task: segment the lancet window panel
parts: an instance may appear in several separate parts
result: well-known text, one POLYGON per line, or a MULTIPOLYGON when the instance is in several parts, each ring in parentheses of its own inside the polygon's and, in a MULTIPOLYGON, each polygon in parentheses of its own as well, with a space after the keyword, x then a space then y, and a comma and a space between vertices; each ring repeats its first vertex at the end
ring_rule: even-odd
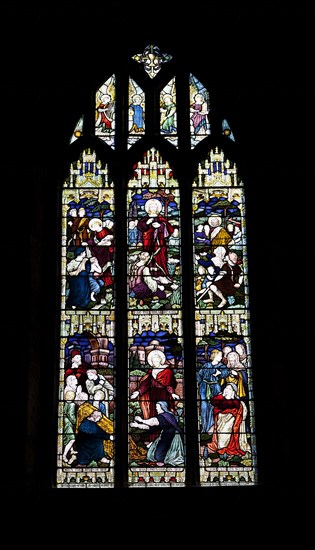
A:
POLYGON ((128 140, 128 148, 129 148, 140 139, 145 133, 145 94, 143 90, 137 83, 133 78, 129 78, 128 97, 128 129, 129 133, 128 140))
POLYGON ((112 75, 96 90, 95 103, 95 135, 102 140, 114 150, 116 146, 116 75, 112 75))
POLYGON ((115 365, 115 228, 114 224, 115 202, 113 183, 110 179, 107 166, 102 164, 93 151, 85 150, 77 161, 70 165, 69 175, 65 181, 62 192, 61 277, 60 353, 59 374, 58 444, 57 453, 57 487, 90 487, 114 487, 115 438, 115 388, 116 384, 115 365))
POLYGON ((247 249, 244 185, 238 176, 236 165, 225 158, 224 151, 216 149, 210 151, 209 157, 198 165, 198 173, 193 184, 193 208, 194 274, 196 353, 196 371, 199 431, 199 462, 201 486, 224 485, 254 485, 257 481, 257 473, 251 352, 247 249))
POLYGON ((129 456, 128 482, 131 487, 152 486, 180 486, 185 484, 185 398, 184 394, 181 261, 180 196, 178 183, 173 177, 172 169, 155 148, 150 148, 134 168, 134 177, 128 182, 127 208, 128 230, 128 323, 129 377, 129 456))
POLYGON ((175 146, 178 147, 177 122, 177 111, 176 88, 176 80, 174 76, 169 82, 162 90, 160 96, 160 131, 163 136, 171 143, 175 146))
POLYGON ((191 148, 194 148, 211 133, 210 101, 210 95, 208 90, 193 74, 189 74, 189 90, 190 112, 190 132, 191 148))

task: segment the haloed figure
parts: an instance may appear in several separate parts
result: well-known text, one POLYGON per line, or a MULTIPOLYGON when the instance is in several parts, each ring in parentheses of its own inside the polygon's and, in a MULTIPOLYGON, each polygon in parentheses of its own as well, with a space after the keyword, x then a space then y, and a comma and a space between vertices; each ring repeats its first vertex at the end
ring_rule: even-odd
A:
POLYGON ((138 221, 138 229, 142 233, 143 251, 149 252, 151 259, 151 271, 155 270, 157 275, 163 275, 169 278, 169 273, 167 263, 168 257, 168 253, 167 249, 169 236, 173 234, 174 228, 165 217, 161 215, 162 203, 157 199, 149 199, 145 205, 145 209, 148 214, 138 221))
MULTIPOLYGON (((179 400, 179 395, 175 391, 177 383, 173 370, 170 365, 166 363, 166 358, 164 353, 159 350, 152 350, 148 355, 148 362, 151 367, 145 375, 140 379, 139 389, 134 391, 129 398, 134 399, 138 398, 144 419, 148 419, 156 414, 156 403, 161 400, 167 402, 170 411, 175 412, 175 400, 179 400)), ((156 439, 156 434, 150 432, 149 436, 149 441, 156 439)))

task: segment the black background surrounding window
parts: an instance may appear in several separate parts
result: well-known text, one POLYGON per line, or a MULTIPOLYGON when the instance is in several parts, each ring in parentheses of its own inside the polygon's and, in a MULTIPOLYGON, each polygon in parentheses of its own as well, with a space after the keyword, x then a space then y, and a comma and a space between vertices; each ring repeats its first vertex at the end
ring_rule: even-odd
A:
MULTIPOLYGON (((297 2, 232 4, 204 2, 189 7, 172 3, 149 6, 141 2, 128 7, 121 2, 105 3, 90 0, 85 9, 79 1, 57 6, 52 2, 23 5, 9 4, 4 9, 5 24, 11 31, 9 44, 4 56, 6 112, 10 137, 5 149, 11 149, 12 159, 3 153, 8 198, 3 208, 9 210, 4 239, 8 245, 5 254, 5 273, 13 271, 8 291, 9 319, 3 310, 5 331, 3 358, 3 376, 10 376, 10 387, 5 383, 6 404, 4 425, 11 443, 6 445, 3 495, 6 507, 50 506, 56 511, 73 509, 83 497, 82 492, 52 489, 55 453, 56 347, 58 343, 58 202, 56 185, 63 181, 69 154, 69 140, 76 122, 86 108, 91 108, 91 87, 99 85, 131 55, 142 51, 147 44, 153 43, 182 62, 205 86, 212 81, 219 107, 229 121, 238 143, 238 167, 246 184, 248 253, 259 485, 252 488, 206 488, 128 490, 121 486, 105 497, 100 490, 83 491, 86 505, 106 503, 107 519, 129 516, 131 526, 135 509, 155 515, 159 499, 167 503, 168 512, 177 510, 178 530, 181 524, 181 513, 198 510, 201 518, 209 510, 225 506, 241 514, 243 522, 256 517, 262 504, 270 522, 276 519, 279 509, 290 513, 315 497, 310 445, 303 435, 307 404, 305 400, 313 360, 308 317, 303 304, 312 298, 310 287, 304 285, 304 274, 310 261, 310 248, 303 259, 302 251, 310 237, 297 227, 308 223, 307 206, 310 200, 314 161, 307 151, 307 127, 310 87, 307 66, 303 65, 309 54, 311 13, 297 2)), ((313 433, 314 418, 308 425, 313 433)))

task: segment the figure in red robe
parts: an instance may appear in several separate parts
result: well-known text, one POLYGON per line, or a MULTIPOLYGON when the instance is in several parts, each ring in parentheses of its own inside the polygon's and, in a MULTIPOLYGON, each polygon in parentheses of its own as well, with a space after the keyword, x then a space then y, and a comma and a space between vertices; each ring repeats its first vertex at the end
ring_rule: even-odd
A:
MULTIPOLYGON (((173 370, 168 364, 165 364, 165 355, 161 350, 153 349, 148 355, 147 361, 151 367, 145 375, 140 380, 138 389, 131 394, 130 398, 135 399, 138 397, 144 420, 150 418, 156 414, 156 403, 161 400, 166 402, 170 411, 175 413, 175 400, 178 400, 180 397, 175 391, 177 383, 173 370)), ((147 441, 152 441, 159 435, 155 433, 151 433, 146 436, 147 441)))
POLYGON ((212 463, 219 462, 221 455, 228 458, 237 457, 243 457, 247 452, 250 453, 251 449, 247 439, 245 421, 247 414, 247 408, 244 401, 240 400, 237 395, 237 388, 235 384, 229 383, 224 389, 222 393, 212 397, 210 401, 214 408, 214 429, 211 443, 207 444, 208 449, 212 456, 212 463))
POLYGON ((167 241, 169 237, 174 231, 173 227, 166 218, 160 215, 162 208, 162 203, 157 199, 149 199, 145 205, 145 209, 148 215, 140 219, 137 226, 142 235, 143 251, 146 251, 150 253, 151 259, 150 267, 155 271, 154 275, 159 276, 166 276, 171 280, 168 269, 167 262, 168 258, 167 245, 167 241))
POLYGON ((102 269, 102 274, 99 278, 103 280, 105 288, 113 284, 112 274, 112 266, 114 251, 114 236, 112 230, 113 222, 109 219, 105 220, 104 225, 101 219, 97 218, 92 218, 89 223, 89 227, 92 233, 88 241, 88 243, 92 256, 96 257, 100 266, 102 269))
POLYGON ((90 364, 89 364, 82 360, 82 356, 80 350, 71 350, 71 365, 66 368, 65 374, 65 378, 70 375, 75 375, 78 381, 78 386, 81 386, 82 392, 88 393, 87 391, 86 384, 87 376, 86 372, 89 367, 90 369, 90 364))

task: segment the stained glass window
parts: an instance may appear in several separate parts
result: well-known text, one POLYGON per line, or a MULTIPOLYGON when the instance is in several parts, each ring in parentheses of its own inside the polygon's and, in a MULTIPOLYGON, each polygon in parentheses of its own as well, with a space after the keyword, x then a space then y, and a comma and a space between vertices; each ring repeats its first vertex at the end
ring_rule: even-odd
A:
POLYGON ((249 299, 245 187, 237 163, 237 155, 233 148, 238 134, 218 109, 211 87, 211 74, 200 79, 191 72, 177 74, 172 53, 162 53, 157 45, 150 44, 140 53, 135 53, 123 69, 117 68, 117 74, 103 74, 100 80, 103 84, 90 91, 96 107, 74 122, 74 131, 69 140, 71 159, 61 193, 61 288, 57 468, 56 485, 61 488, 168 487, 257 485, 257 467, 249 299))
POLYGON ((179 186, 169 166, 156 149, 151 148, 137 165, 134 176, 128 184, 127 207, 128 229, 128 313, 130 418, 129 449, 129 486, 166 484, 179 486, 185 484, 184 380, 183 371, 181 261, 180 233, 180 205, 179 186), (171 445, 166 444, 167 438, 172 438, 171 445))

